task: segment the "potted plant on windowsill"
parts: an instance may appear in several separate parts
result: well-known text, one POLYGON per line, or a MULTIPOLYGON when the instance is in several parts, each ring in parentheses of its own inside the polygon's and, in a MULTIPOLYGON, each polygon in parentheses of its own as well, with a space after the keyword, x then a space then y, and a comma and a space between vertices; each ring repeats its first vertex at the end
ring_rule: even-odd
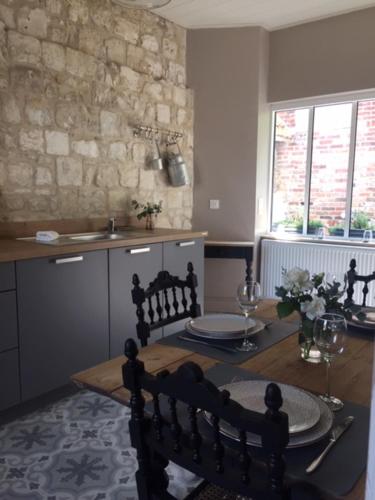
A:
POLYGON ((146 202, 146 204, 139 203, 137 200, 132 200, 131 204, 135 210, 141 210, 137 215, 138 220, 141 220, 142 218, 146 218, 146 229, 150 230, 154 229, 155 223, 155 219, 162 211, 162 201, 159 201, 159 203, 154 203, 146 202))

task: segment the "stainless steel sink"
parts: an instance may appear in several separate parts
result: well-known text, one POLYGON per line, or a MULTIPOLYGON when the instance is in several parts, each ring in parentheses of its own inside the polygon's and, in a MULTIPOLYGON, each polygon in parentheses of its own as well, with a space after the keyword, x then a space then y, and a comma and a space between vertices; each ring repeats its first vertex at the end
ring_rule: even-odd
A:
POLYGON ((144 232, 138 230, 130 229, 121 231, 115 233, 101 232, 74 234, 61 235, 58 239, 50 241, 42 242, 44 241, 39 241, 34 237, 17 238, 17 239, 31 242, 39 244, 57 246, 71 245, 79 243, 87 243, 99 241, 110 241, 121 240, 131 238, 138 238, 144 236, 144 232))
POLYGON ((86 242, 94 241, 107 240, 115 240, 124 239, 128 236, 126 234, 118 233, 94 233, 92 234, 83 234, 71 236, 68 237, 70 240, 86 242))

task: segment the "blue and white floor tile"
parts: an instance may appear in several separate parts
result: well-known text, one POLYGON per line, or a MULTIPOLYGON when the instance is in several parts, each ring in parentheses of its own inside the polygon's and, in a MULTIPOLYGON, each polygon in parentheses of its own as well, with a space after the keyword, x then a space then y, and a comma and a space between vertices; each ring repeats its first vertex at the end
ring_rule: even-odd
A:
MULTIPOLYGON (((7 424, 0 428, 0 499, 5 500, 132 500, 138 499, 135 481, 135 473, 137 469, 136 452, 131 448, 128 427, 130 413, 129 409, 105 397, 86 391, 82 391, 73 396, 63 399, 57 403, 7 424)), ((183 498, 199 483, 199 479, 172 463, 168 468, 170 479, 170 492, 178 498, 183 498)))

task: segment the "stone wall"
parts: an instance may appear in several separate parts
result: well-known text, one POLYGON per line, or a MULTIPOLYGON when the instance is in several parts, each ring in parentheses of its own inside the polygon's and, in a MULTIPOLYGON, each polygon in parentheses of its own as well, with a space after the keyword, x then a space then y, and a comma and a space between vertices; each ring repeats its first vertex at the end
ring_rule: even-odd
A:
POLYGON ((135 198, 141 201, 163 201, 164 210, 157 223, 162 227, 189 228, 191 224, 192 186, 174 188, 169 185, 165 172, 154 172, 146 168, 147 158, 153 149, 152 142, 133 137, 133 126, 141 124, 162 127, 184 132, 181 148, 188 165, 190 177, 193 183, 193 98, 185 83, 186 30, 147 11, 120 8, 107 0, 0 0, 0 108, 0 221, 14 221, 105 216, 130 213, 130 200, 135 198))

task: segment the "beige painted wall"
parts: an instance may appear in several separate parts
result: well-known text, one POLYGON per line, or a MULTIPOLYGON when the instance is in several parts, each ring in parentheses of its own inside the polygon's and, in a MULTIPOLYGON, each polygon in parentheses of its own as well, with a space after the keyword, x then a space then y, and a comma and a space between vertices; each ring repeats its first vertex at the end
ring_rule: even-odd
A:
MULTIPOLYGON (((255 226, 257 168, 262 169, 266 176, 268 172, 268 162, 264 160, 264 142, 258 149, 259 131, 266 126, 263 121, 261 125, 258 117, 264 117, 264 107, 266 100, 268 61, 268 33, 260 27, 231 29, 207 29, 188 32, 187 55, 187 84, 194 90, 195 104, 194 137, 195 150, 194 159, 195 173, 193 226, 209 230, 209 239, 240 240, 254 240, 255 226), (220 199, 220 210, 209 210, 209 199, 220 199), (258 162, 258 150, 263 158, 262 163, 258 162)), ((240 261, 206 259, 206 297, 234 297, 238 283, 244 278, 244 263, 240 261)))
POLYGON ((268 96, 270 102, 373 88, 375 87, 375 67, 373 63, 375 47, 375 8, 371 8, 344 15, 334 17, 289 28, 271 32, 270 37, 270 58, 269 91, 268 96))

